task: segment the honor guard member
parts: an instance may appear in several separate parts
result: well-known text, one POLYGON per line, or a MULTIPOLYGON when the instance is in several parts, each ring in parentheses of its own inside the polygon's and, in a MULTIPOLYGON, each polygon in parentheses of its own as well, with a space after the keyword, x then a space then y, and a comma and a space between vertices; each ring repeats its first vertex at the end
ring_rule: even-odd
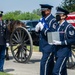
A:
POLYGON ((4 61, 5 55, 6 43, 6 26, 3 21, 2 19, 3 13, 3 11, 0 11, 0 72, 3 72, 4 61))
POLYGON ((57 53, 56 51, 56 58, 57 58, 56 62, 54 66, 53 73, 52 75, 67 75, 66 63, 68 59, 69 55, 70 57, 71 51, 71 44, 74 44, 75 42, 75 30, 72 25, 68 23, 65 19, 67 18, 67 14, 69 14, 69 12, 68 11, 63 9, 64 8, 57 7, 56 19, 59 23, 59 26, 57 30, 59 32, 60 36, 60 41, 58 41, 54 40, 54 43, 57 47, 56 48, 57 53))
POLYGON ((56 25, 57 25, 56 21, 54 17, 51 13, 51 8, 52 10, 53 6, 46 4, 40 4, 41 8, 41 10, 42 18, 40 19, 38 24, 36 25, 35 30, 37 32, 41 31, 40 32, 40 42, 39 40, 40 44, 39 42, 40 50, 42 53, 42 57, 40 65, 40 75, 52 75, 52 71, 54 66, 54 59, 53 52, 54 48, 53 45, 50 45, 47 40, 47 32, 54 32, 56 29, 56 25))
MULTIPOLYGON (((8 33, 6 41, 6 47, 5 58, 7 60, 9 60, 9 54, 8 49, 9 51, 9 45, 10 33, 8 29, 7 28, 7 33, 8 33)), ((7 27, 8 27, 8 26, 10 22, 11 21, 7 19, 6 21, 5 19, 5 23, 7 27)))

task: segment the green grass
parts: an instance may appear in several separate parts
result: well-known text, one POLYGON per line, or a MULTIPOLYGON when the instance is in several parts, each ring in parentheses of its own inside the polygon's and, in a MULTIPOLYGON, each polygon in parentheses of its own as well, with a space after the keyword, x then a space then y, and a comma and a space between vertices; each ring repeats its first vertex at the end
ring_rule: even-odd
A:
POLYGON ((4 72, 0 72, 0 75, 11 75, 13 74, 9 74, 4 72))
POLYGON ((33 46, 33 52, 39 52, 39 46, 33 46))

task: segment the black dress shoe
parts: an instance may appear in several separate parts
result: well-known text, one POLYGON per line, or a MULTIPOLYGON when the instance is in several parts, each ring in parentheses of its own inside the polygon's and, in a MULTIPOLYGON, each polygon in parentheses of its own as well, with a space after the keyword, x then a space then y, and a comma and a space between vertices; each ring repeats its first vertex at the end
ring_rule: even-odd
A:
POLYGON ((7 57, 6 60, 9 60, 9 57, 7 57))

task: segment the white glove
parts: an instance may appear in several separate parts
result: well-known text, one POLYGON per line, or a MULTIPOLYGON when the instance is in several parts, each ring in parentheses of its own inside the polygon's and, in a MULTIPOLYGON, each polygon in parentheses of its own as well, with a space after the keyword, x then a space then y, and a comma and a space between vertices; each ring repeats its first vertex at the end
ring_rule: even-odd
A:
POLYGON ((6 43, 6 46, 9 47, 9 43, 6 43))
POLYGON ((40 22, 36 25, 35 30, 37 33, 40 29, 40 32, 43 28, 44 26, 45 25, 40 22))
POLYGON ((53 45, 53 43, 48 43, 51 45, 53 45))
POLYGON ((53 44, 56 45, 61 45, 61 41, 59 41, 53 40, 53 44))

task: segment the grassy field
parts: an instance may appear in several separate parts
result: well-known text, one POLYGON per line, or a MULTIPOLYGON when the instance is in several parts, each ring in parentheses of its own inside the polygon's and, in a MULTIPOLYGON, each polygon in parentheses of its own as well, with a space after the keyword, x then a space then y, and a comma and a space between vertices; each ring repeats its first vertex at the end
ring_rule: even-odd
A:
POLYGON ((4 72, 0 72, 0 75, 11 75, 13 74, 9 74, 4 72))
POLYGON ((33 46, 33 52, 39 52, 39 46, 33 46))

